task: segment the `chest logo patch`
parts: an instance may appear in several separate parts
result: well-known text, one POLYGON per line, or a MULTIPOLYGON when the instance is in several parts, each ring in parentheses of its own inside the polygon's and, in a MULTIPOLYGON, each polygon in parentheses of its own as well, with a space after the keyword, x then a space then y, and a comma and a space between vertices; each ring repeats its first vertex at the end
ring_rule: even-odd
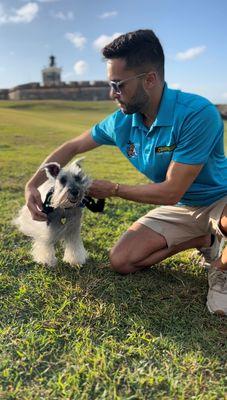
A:
POLYGON ((173 145, 167 146, 160 146, 155 148, 155 153, 160 153, 169 152, 173 151, 176 147, 176 146, 174 143, 173 145))
POLYGON ((130 141, 127 144, 126 151, 129 158, 132 158, 137 156, 136 147, 135 149, 135 144, 130 141))

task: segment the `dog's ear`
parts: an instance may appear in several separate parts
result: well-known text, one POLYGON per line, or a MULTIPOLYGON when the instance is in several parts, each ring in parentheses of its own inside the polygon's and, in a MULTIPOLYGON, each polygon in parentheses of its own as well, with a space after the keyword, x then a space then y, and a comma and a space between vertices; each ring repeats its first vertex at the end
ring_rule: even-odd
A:
POLYGON ((56 162, 49 162, 51 163, 47 163, 42 166, 42 170, 43 168, 46 172, 47 177, 51 179, 56 179, 59 173, 61 168, 60 166, 61 165, 56 162))
POLYGON ((72 164, 74 164, 75 166, 75 164, 79 166, 81 168, 82 168, 81 164, 82 164, 85 158, 86 157, 81 157, 78 159, 74 160, 72 164))
POLYGON ((82 170, 81 163, 84 159, 86 157, 82 157, 80 158, 75 160, 69 165, 67 169, 72 173, 76 175, 80 174, 82 170))

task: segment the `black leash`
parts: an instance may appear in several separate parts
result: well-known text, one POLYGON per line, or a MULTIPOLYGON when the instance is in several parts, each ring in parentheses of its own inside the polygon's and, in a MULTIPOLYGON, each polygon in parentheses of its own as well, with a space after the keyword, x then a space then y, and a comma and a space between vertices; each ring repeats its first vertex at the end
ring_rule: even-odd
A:
POLYGON ((95 213, 99 212, 103 212, 105 204, 105 199, 95 199, 89 196, 85 196, 80 206, 82 207, 86 207, 91 211, 95 213))
POLYGON ((45 202, 44 200, 43 206, 43 210, 42 210, 45 214, 49 215, 48 214, 54 211, 54 208, 50 205, 52 197, 54 190, 54 188, 51 188, 46 195, 45 202))

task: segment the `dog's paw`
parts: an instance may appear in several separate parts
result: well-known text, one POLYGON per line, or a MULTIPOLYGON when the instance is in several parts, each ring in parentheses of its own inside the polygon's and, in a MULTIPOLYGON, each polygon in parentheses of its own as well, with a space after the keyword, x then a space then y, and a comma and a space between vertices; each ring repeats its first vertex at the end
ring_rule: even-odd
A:
POLYGON ((44 245, 42 242, 34 242, 33 244, 31 253, 34 261, 43 265, 45 265, 51 267, 55 267, 57 264, 57 258, 56 258, 54 249, 55 248, 44 245))
POLYGON ((57 264, 57 258, 55 256, 49 257, 42 255, 34 254, 34 252, 32 253, 33 259, 34 261, 40 264, 45 265, 49 267, 55 267, 57 264))
POLYGON ((63 261, 70 264, 72 266, 77 265, 81 265, 85 264, 88 257, 87 258, 87 253, 85 252, 78 254, 72 253, 66 250, 64 256, 63 261))

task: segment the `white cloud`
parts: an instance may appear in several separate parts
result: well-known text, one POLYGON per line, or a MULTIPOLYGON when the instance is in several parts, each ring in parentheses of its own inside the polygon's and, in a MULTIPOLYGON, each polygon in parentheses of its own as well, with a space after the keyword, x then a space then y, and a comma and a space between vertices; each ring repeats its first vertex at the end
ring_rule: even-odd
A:
POLYGON ((51 3, 61 1, 59 0, 35 0, 41 3, 51 3))
POLYGON ((114 33, 112 36, 102 35, 97 38, 93 43, 94 48, 98 49, 96 50, 101 50, 104 46, 108 44, 121 35, 123 33, 114 33))
POLYGON ((178 52, 176 56, 176 59, 181 61, 185 61, 193 59, 197 57, 203 53, 206 49, 206 46, 199 46, 197 47, 191 48, 183 52, 178 52))
POLYGON ((77 75, 83 75, 87 72, 88 68, 88 64, 85 61, 81 60, 77 62, 74 65, 74 70, 77 75))
POLYGON ((180 89, 181 87, 182 86, 178 83, 172 83, 167 85, 169 86, 167 87, 174 89, 180 89))
POLYGON ((15 23, 22 22, 28 23, 30 22, 34 19, 38 12, 39 8, 37 4, 35 3, 27 3, 26 5, 17 10, 15 15, 10 17, 10 20, 13 22, 17 22, 15 23))
POLYGON ((64 13, 61 11, 58 12, 54 14, 53 15, 54 18, 60 19, 64 21, 71 20, 75 19, 74 18, 74 15, 72 11, 67 11, 69 12, 64 13))
POLYGON ((37 15, 39 10, 39 6, 35 3, 30 2, 18 9, 14 10, 10 13, 6 13, 3 8, 1 4, 0 6, 0 26, 1 24, 14 23, 30 23, 37 15))
POLYGON ((118 12, 116 11, 112 11, 110 12, 106 12, 100 15, 99 18, 104 19, 114 17, 118 15, 118 12))
POLYGON ((65 35, 66 39, 67 39, 77 48, 82 49, 84 46, 87 40, 81 33, 66 33, 65 35))
POLYGON ((226 92, 222 94, 222 98, 223 98, 227 100, 227 92, 226 92))
POLYGON ((4 12, 3 6, 0 4, 0 24, 6 23, 7 16, 6 15, 4 12))

